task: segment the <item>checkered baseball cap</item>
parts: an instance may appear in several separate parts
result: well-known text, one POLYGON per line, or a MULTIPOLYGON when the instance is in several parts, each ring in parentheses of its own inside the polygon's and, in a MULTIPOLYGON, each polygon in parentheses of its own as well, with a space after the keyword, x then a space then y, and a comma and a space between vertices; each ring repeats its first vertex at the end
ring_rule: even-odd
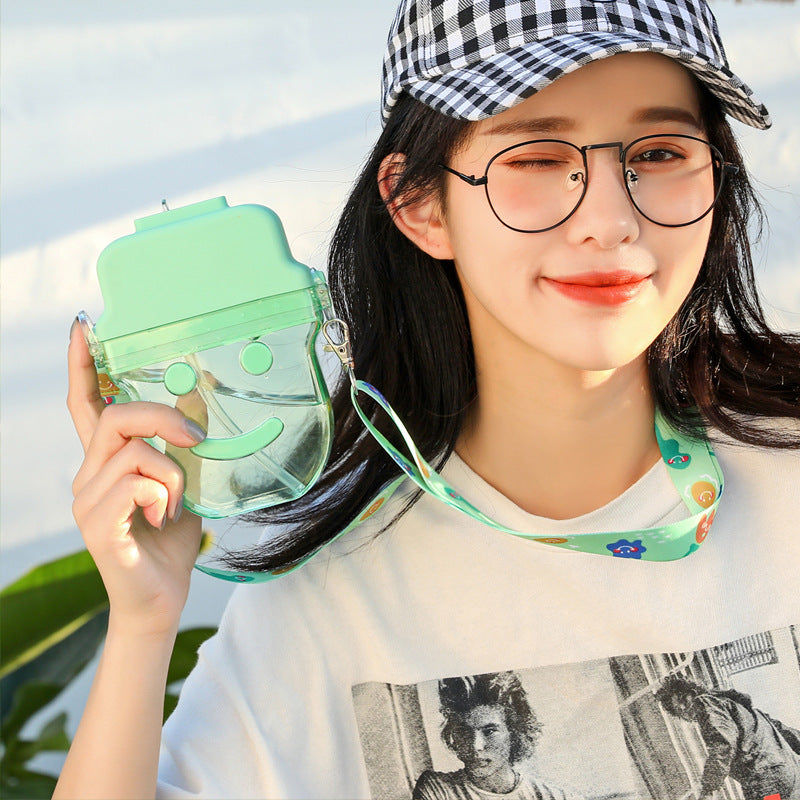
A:
POLYGON ((713 14, 703 0, 402 0, 390 32, 383 74, 383 122, 403 92, 449 116, 469 120, 485 119, 509 108, 584 64, 624 52, 657 52, 683 63, 720 101, 725 111, 738 120, 756 128, 768 128, 771 123, 766 107, 757 101, 751 90, 730 70, 713 14))

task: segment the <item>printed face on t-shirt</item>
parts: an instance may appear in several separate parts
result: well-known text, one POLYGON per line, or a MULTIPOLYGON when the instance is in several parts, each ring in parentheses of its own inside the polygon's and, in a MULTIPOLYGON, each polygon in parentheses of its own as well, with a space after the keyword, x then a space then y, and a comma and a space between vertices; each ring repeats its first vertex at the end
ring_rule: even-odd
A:
POLYGON ((512 737, 506 722, 504 710, 501 706, 479 705, 463 715, 453 737, 453 749, 462 762, 471 780, 478 785, 493 775, 507 771, 511 774, 511 757, 512 737))

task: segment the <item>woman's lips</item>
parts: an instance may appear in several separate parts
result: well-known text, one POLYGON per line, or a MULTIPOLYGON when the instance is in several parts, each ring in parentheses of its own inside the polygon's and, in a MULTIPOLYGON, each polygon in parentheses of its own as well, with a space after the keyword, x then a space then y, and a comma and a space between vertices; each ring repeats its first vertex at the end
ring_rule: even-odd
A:
POLYGON ((541 279, 564 295, 572 299, 591 304, 607 306, 620 305, 631 301, 644 287, 650 276, 624 271, 600 272, 583 273, 557 278, 544 277, 541 279))

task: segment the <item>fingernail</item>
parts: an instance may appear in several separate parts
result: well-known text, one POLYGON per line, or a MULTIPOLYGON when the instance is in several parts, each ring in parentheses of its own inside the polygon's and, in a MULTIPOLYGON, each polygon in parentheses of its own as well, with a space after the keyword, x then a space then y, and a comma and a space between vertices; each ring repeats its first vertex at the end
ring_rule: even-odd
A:
POLYGON ((205 431, 196 423, 188 419, 184 419, 183 427, 187 434, 198 443, 204 441, 207 435, 205 431))
POLYGON ((175 511, 172 518, 173 522, 177 523, 181 516, 183 508, 183 497, 181 497, 178 502, 176 506, 175 511))
POLYGON ((72 322, 69 332, 69 339, 71 342, 73 332, 75 327, 78 323, 78 320, 77 315, 72 322))

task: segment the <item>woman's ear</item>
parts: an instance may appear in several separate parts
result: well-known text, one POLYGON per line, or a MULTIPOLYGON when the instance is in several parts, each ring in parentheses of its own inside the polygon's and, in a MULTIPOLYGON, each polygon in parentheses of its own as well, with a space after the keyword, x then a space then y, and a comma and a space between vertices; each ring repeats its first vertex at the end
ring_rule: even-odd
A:
POLYGON ((394 188, 405 166, 405 155, 398 153, 393 153, 384 158, 378 171, 378 183, 381 196, 389 211, 395 225, 405 236, 424 252, 436 259, 452 259, 453 255, 445 222, 439 199, 434 192, 421 199, 406 202, 403 196, 392 198, 394 188))

